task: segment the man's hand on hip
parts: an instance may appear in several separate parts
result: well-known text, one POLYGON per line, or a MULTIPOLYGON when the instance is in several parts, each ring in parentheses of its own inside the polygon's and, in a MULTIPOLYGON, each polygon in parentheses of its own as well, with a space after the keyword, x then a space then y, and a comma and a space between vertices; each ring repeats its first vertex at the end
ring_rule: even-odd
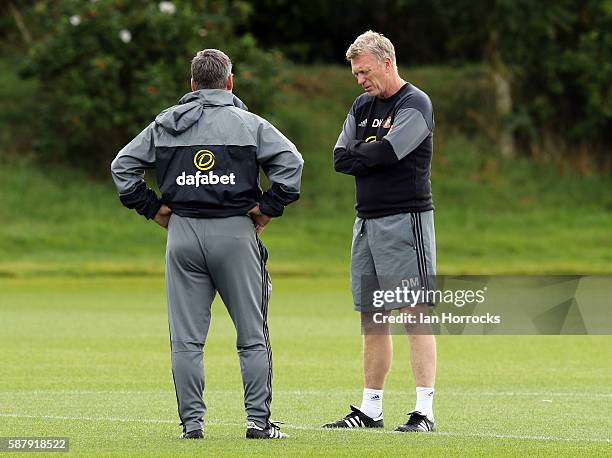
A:
POLYGON ((247 212, 248 216, 250 216, 254 222, 257 235, 261 234, 266 225, 269 223, 272 218, 262 213, 258 204, 256 206, 247 212))
POLYGON ((163 228, 167 229, 169 221, 172 211, 169 207, 164 204, 162 204, 154 218, 154 221, 163 228))

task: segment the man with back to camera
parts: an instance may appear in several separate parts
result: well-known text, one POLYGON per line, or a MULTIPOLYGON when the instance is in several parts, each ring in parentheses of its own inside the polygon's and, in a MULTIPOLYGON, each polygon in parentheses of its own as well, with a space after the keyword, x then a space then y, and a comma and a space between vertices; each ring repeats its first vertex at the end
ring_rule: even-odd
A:
MULTIPOLYGON (((436 267, 435 240, 430 176, 433 147, 432 139, 434 124, 432 105, 426 94, 400 77, 397 70, 394 47, 389 39, 378 33, 367 31, 358 37, 345 53, 357 82, 366 91, 354 101, 334 149, 334 170, 355 176, 357 217, 354 226, 351 253, 351 286, 355 310, 360 311, 363 334, 364 391, 360 408, 351 405, 351 412, 343 418, 322 427, 328 428, 383 427, 383 388, 392 360, 392 341, 387 322, 380 323, 382 316, 388 316, 392 309, 401 309, 402 313, 422 316, 428 313, 429 303, 409 304, 400 302, 388 303, 382 308, 375 306, 371 295, 365 294, 367 278, 373 278, 380 290, 393 290, 393 278, 418 278, 418 289, 430 290, 436 267)), ((436 365, 436 342, 431 332, 411 332, 408 326, 412 370, 416 384, 416 404, 406 423, 395 428, 399 432, 434 432, 433 400, 436 365)))
POLYGON ((247 111, 245 106, 232 92, 234 82, 229 57, 217 49, 206 49, 197 53, 191 64, 191 92, 182 97, 178 104, 164 111, 117 155, 110 167, 122 204, 168 229, 166 256, 166 279, 173 376, 184 440, 203 438, 205 407, 203 400, 204 381, 203 349, 211 319, 211 305, 218 290, 237 330, 237 346, 242 374, 247 422, 246 438, 255 439, 278 439, 288 437, 269 419, 272 394, 272 359, 267 322, 267 313, 271 282, 266 270, 268 252, 257 236, 273 217, 281 216, 285 206, 298 199, 303 161, 295 146, 266 120, 247 111), (144 170, 155 168, 162 199, 144 183, 144 170), (271 187, 262 193, 259 184, 259 166, 270 180, 271 187))

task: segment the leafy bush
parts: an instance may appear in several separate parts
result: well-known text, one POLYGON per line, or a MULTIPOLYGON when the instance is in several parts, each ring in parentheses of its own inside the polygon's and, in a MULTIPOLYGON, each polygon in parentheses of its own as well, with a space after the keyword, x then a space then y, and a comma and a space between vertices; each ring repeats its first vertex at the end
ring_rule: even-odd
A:
POLYGON ((497 44, 500 57, 510 71, 515 101, 515 122, 518 133, 532 141, 540 142, 541 138, 556 137, 554 148, 562 139, 574 145, 589 145, 595 148, 612 144, 612 41, 612 0, 548 0, 540 2, 506 0, 499 2, 493 14, 497 31, 497 44))
MULTIPOLYGON (((514 137, 521 148, 561 157, 560 152, 566 152, 571 160, 579 150, 593 159, 597 152, 607 154, 608 168, 612 162, 612 83, 612 0, 434 0, 427 2, 416 0, 354 0, 349 3, 314 0, 307 2, 289 2, 285 0, 252 0, 259 14, 250 17, 253 33, 264 43, 278 47, 296 61, 309 65, 313 62, 344 63, 344 52, 357 35, 370 28, 383 33, 394 42, 398 60, 401 64, 459 63, 487 63, 492 67, 498 87, 499 113, 491 117, 488 110, 491 100, 485 100, 486 110, 466 113, 462 116, 478 119, 488 136, 500 138, 500 149, 514 137)), ((469 104, 478 94, 477 88, 461 95, 469 104)), ((461 118, 448 120, 461 124, 461 118)), ((481 79, 483 86, 491 83, 481 79)), ((447 102, 442 98, 437 106, 447 102)))
POLYGON ((69 0, 58 2, 49 0, 36 2, 26 10, 24 16, 33 31, 33 40, 23 64, 21 76, 38 80, 37 109, 32 117, 37 129, 34 147, 50 157, 66 159, 75 165, 99 170, 100 161, 106 162, 165 107, 175 104, 179 97, 189 91, 190 60, 198 50, 206 48, 221 48, 233 59, 237 93, 253 111, 264 111, 273 95, 276 82, 273 69, 282 64, 280 56, 258 49, 251 35, 236 36, 235 26, 249 14, 248 4, 224 0, 202 2, 183 0, 152 2, 145 0, 128 1, 122 0, 69 0))

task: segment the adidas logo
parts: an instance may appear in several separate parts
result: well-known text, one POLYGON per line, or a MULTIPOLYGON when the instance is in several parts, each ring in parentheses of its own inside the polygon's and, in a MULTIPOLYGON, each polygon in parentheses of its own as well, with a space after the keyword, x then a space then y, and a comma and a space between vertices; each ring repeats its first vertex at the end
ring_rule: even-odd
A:
POLYGON ((375 395, 371 397, 371 400, 380 400, 380 396, 379 395, 375 395))
POLYGON ((359 126, 357 127, 366 127, 367 125, 368 118, 367 120, 367 118, 365 119, 357 125, 359 126))

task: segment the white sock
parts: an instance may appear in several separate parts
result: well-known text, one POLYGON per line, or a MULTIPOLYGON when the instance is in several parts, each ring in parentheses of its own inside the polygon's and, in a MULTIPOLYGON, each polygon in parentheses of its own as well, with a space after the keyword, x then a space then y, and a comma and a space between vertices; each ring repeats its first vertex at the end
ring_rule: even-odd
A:
POLYGON ((382 417, 382 412, 383 390, 379 390, 367 388, 364 388, 362 401, 360 409, 363 413, 372 418, 377 419, 378 417, 382 417))
POLYGON ((427 416, 428 419, 434 421, 433 408, 434 387, 416 387, 416 405, 414 410, 419 412, 423 415, 427 416))

